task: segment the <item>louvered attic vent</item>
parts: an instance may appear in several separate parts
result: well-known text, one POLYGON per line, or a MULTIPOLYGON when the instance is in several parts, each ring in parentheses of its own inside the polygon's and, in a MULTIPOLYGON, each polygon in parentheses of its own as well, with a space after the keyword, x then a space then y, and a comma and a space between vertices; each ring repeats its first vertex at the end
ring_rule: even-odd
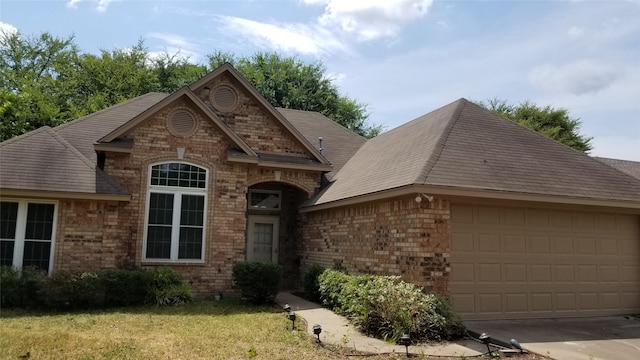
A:
POLYGON ((173 134, 182 137, 191 135, 195 131, 196 127, 196 122, 195 118, 191 112, 184 110, 177 110, 170 116, 168 124, 170 129, 173 134))
POLYGON ((214 108, 220 111, 224 112, 228 112, 232 111, 236 107, 237 101, 237 94, 230 86, 222 85, 215 88, 211 93, 210 100, 214 108))

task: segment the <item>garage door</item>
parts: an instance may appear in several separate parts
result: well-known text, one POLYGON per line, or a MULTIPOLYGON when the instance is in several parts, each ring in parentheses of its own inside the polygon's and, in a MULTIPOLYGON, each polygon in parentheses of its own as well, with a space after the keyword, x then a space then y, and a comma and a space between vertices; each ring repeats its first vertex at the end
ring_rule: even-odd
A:
POLYGON ((452 228, 450 294, 454 307, 466 319, 583 316, 634 313, 640 312, 640 218, 636 215, 545 209, 452 204, 451 223, 452 228))

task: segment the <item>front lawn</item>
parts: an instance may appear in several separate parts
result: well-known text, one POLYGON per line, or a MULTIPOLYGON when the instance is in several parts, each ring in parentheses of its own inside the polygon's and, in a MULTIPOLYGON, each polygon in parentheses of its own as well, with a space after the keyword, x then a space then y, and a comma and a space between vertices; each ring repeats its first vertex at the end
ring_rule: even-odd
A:
MULTIPOLYGON (((255 307, 234 299, 226 299, 222 301, 211 301, 171 307, 140 307, 113 309, 102 311, 59 313, 38 313, 21 310, 1 310, 0 315, 0 359, 218 359, 337 359, 348 358, 338 353, 317 345, 312 335, 306 333, 306 324, 295 322, 301 330, 292 331, 290 322, 280 310, 272 307, 255 307)), ((389 354, 365 358, 378 360, 407 358, 402 354, 389 354)))

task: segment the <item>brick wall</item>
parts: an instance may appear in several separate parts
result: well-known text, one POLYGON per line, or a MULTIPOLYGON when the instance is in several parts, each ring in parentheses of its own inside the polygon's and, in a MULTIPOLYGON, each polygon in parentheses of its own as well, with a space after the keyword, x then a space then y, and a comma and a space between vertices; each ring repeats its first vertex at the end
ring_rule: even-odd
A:
POLYGON ((302 266, 316 264, 353 273, 359 273, 400 275, 407 281, 417 284, 444 294, 448 294, 450 239, 450 211, 449 202, 437 198, 430 204, 427 200, 417 204, 411 196, 396 199, 301 214, 302 228, 302 240, 301 244, 302 266))
MULTIPOLYGON (((129 236, 126 240, 129 246, 121 246, 120 254, 127 249, 127 259, 140 266, 170 265, 185 275, 196 291, 203 294, 234 291, 232 280, 232 267, 235 262, 246 260, 247 190, 250 185, 276 180, 275 169, 259 168, 252 164, 231 163, 227 162, 227 148, 236 146, 205 114, 183 98, 152 116, 130 131, 125 137, 132 139, 134 144, 131 154, 107 154, 104 170, 132 194, 131 201, 120 206, 117 216, 118 227, 129 236), (205 168, 209 171, 209 181, 207 185, 208 212, 206 221, 205 264, 181 263, 151 263, 141 261, 145 228, 145 217, 150 165, 158 162, 178 160, 177 148, 185 148, 183 161, 205 168), (177 109, 189 109, 195 115, 198 126, 196 133, 187 137, 173 136, 167 127, 167 117, 177 109)), ((320 180, 320 172, 280 170, 280 181, 300 188, 308 195, 318 188, 320 180)), ((115 256, 101 262, 101 267, 111 267, 119 263, 115 256)), ((77 247, 73 252, 80 252, 77 247)))
POLYGON ((66 200, 59 203, 59 209, 54 259, 54 271, 65 270, 97 270, 103 268, 125 267, 134 263, 131 257, 132 244, 129 229, 119 225, 119 210, 124 204, 116 202, 76 200, 66 200))

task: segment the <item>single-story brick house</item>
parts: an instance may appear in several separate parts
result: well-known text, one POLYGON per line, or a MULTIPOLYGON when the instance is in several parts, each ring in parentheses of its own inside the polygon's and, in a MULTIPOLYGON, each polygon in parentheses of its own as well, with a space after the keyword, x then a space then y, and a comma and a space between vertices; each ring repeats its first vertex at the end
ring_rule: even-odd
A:
POLYGON ((627 313, 640 311, 640 177, 635 173, 640 163, 592 158, 508 121, 463 98, 372 139, 364 139, 316 112, 273 108, 231 65, 224 65, 193 84, 172 94, 150 93, 54 128, 44 127, 0 144, 0 257, 1 265, 38 266, 50 272, 140 266, 169 265, 182 272, 200 294, 234 291, 231 268, 235 262, 244 260, 278 262, 284 269, 285 286, 295 286, 304 268, 312 263, 353 272, 400 275, 407 280, 450 296, 456 309, 467 318, 557 317, 627 313))

